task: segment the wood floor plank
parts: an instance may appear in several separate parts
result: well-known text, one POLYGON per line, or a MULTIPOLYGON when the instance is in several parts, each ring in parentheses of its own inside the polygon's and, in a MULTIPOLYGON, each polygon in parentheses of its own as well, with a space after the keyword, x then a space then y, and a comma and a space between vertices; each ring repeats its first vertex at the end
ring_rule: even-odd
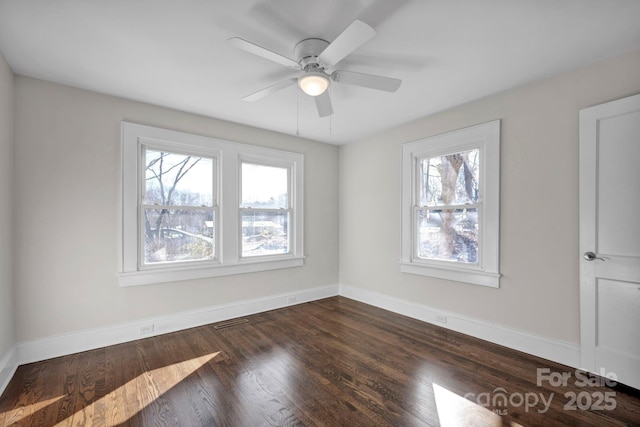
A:
POLYGON ((42 396, 42 391, 39 381, 46 367, 42 365, 28 364, 18 368, 12 380, 8 386, 4 394, 12 397, 5 399, 0 399, 0 426, 11 425, 15 424, 24 419, 30 419, 39 408, 37 402, 48 402, 49 400, 42 396))
POLYGON ((135 380, 142 374, 142 370, 136 349, 136 343, 132 342, 109 347, 105 349, 105 389, 106 393, 103 398, 105 409, 104 419, 107 426, 126 424, 133 425, 140 425, 139 415, 137 410, 140 406, 135 380))
POLYGON ((0 400, 0 426, 148 426, 398 426, 482 425, 563 426, 640 426, 640 391, 623 386, 577 385, 574 369, 341 297, 335 297, 246 317, 246 321, 226 325, 218 330, 213 324, 19 367, 0 400), (575 409, 567 405, 571 396, 581 396, 581 405, 606 393, 612 396, 616 408, 575 409), (571 376, 572 380, 563 385, 537 384, 539 368, 571 376), (548 399, 548 406, 539 400, 525 405, 525 399, 548 399))

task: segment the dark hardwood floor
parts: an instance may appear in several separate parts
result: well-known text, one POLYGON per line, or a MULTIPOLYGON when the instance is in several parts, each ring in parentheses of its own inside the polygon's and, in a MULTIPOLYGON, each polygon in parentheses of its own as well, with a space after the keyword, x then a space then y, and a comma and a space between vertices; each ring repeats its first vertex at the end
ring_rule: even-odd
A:
POLYGON ((591 383, 580 387, 583 377, 573 369, 341 297, 336 297, 247 317, 248 322, 229 325, 216 324, 21 366, 0 399, 0 425, 38 426, 65 425, 101 426, 112 425, 229 426, 313 425, 328 426, 502 426, 599 426, 640 425, 640 392, 624 386, 607 387, 591 376, 591 383), (564 374, 572 376, 563 384, 554 386, 554 381, 564 374))

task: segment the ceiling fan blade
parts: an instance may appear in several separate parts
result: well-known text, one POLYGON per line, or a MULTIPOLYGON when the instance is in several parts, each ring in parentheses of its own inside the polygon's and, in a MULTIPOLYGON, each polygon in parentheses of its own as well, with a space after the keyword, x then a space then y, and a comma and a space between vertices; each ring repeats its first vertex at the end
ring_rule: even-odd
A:
POLYGON ((356 20, 351 24, 331 43, 324 50, 318 57, 318 61, 328 66, 334 66, 344 58, 355 50, 367 41, 374 37, 376 33, 374 29, 367 24, 359 20, 356 20))
POLYGON ((242 99, 246 101, 253 102, 263 98, 273 93, 291 86, 296 85, 297 79, 293 78, 275 84, 260 90, 244 97, 242 99))
POLYGON ((342 70, 336 70, 332 76, 333 80, 339 83, 343 83, 390 92, 395 92, 400 87, 402 80, 398 79, 374 75, 342 70))
POLYGON ((227 43, 237 48, 272 61, 291 68, 300 69, 300 65, 295 61, 277 53, 238 37, 234 37, 227 40, 227 43))
POLYGON ((317 109, 320 117, 325 117, 329 116, 333 114, 333 112, 330 95, 328 89, 320 95, 314 97, 317 109))

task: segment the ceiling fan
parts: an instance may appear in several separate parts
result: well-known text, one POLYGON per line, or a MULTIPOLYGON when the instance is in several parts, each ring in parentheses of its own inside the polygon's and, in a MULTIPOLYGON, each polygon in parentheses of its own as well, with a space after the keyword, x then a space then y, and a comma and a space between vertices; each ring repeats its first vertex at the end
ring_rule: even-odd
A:
POLYGON ((359 20, 354 20, 332 43, 316 38, 308 38, 297 43, 294 49, 296 60, 294 60, 238 37, 234 37, 227 40, 230 45, 245 51, 302 72, 299 77, 288 79, 267 87, 244 97, 245 101, 256 101, 275 92, 297 84, 303 92, 314 97, 320 118, 334 114, 328 89, 332 82, 348 84, 390 92, 395 92, 401 84, 401 80, 392 78, 350 71, 333 69, 339 62, 377 34, 374 29, 367 24, 359 20))

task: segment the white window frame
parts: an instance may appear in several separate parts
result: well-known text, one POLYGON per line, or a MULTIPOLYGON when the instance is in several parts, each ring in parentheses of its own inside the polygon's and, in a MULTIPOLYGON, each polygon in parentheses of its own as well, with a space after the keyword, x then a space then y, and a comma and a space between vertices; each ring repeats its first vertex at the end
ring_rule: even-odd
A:
MULTIPOLYGON (((268 208, 252 208, 244 207, 239 202, 238 213, 239 217, 238 221, 242 224, 242 212, 252 212, 279 211, 289 213, 289 228, 288 232, 289 238, 289 249, 287 255, 295 251, 295 246, 296 242, 291 233, 295 230, 295 218, 293 205, 294 197, 292 197, 294 187, 293 183, 294 181, 293 177, 295 168, 295 164, 290 161, 279 159, 277 160, 270 158, 242 155, 240 158, 239 173, 240 171, 240 196, 239 200, 241 203, 242 190, 241 186, 242 180, 242 171, 241 167, 243 163, 287 169, 287 181, 288 187, 287 208, 282 209, 268 208)), ((251 260, 268 259, 285 255, 287 254, 243 256, 240 248, 240 261, 251 260)), ((242 248, 242 227, 239 227, 239 247, 242 248)))
POLYGON ((490 122, 403 144, 402 173, 402 240, 400 268, 401 272, 426 276, 498 288, 500 279, 499 264, 499 218, 500 162, 500 119, 490 122), (417 229, 415 217, 417 211, 418 183, 417 165, 420 159, 428 158, 478 149, 480 158, 480 170, 478 210, 479 233, 478 238, 478 264, 459 263, 452 261, 420 259, 416 255, 417 229))
POLYGON ((171 143, 140 137, 138 147, 138 172, 137 182, 139 186, 138 193, 139 206, 138 213, 138 270, 152 270, 162 268, 167 268, 192 267, 196 265, 219 264, 217 252, 219 247, 219 207, 218 203, 219 197, 219 189, 217 184, 219 180, 218 176, 220 151, 207 148, 199 147, 181 146, 175 143, 171 143), (213 201, 212 206, 181 206, 180 209, 195 209, 210 210, 214 212, 214 258, 211 260, 196 260, 184 262, 173 262, 169 264, 143 264, 144 252, 144 238, 141 230, 143 226, 144 209, 155 207, 152 205, 147 205, 144 199, 145 187, 143 183, 146 178, 146 165, 144 153, 145 149, 175 153, 183 155, 191 155, 212 159, 212 183, 213 201))
POLYGON ((169 282, 263 271, 303 266, 304 262, 303 243, 303 196, 304 158, 303 154, 243 144, 126 122, 121 123, 122 180, 121 184, 122 208, 120 231, 119 286, 130 286, 169 282), (141 217, 142 193, 141 178, 142 174, 141 155, 143 146, 154 147, 179 153, 190 153, 214 158, 215 188, 217 210, 215 225, 215 259, 188 263, 149 265, 141 266, 141 217), (290 253, 256 257, 240 257, 240 247, 241 223, 239 211, 240 185, 240 166, 242 158, 259 159, 263 162, 284 165, 290 169, 291 177, 290 206, 291 210, 290 241, 290 253))

